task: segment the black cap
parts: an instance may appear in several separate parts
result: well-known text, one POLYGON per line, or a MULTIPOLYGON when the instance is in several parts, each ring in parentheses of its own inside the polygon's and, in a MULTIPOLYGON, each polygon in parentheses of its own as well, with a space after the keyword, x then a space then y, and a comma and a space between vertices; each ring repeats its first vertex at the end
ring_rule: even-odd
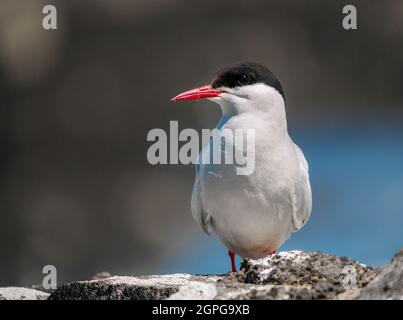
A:
POLYGON ((240 62, 230 67, 224 68, 218 71, 215 75, 211 83, 211 88, 218 88, 223 87, 232 88, 249 85, 257 83, 263 83, 269 86, 275 88, 282 96, 285 100, 283 89, 279 81, 276 77, 269 69, 262 65, 258 63, 252 62, 240 62))

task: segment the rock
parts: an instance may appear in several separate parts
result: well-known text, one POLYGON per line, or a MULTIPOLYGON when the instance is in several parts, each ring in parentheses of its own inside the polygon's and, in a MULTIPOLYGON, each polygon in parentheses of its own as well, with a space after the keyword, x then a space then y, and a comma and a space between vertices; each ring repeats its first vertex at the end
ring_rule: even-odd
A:
POLYGON ((334 299, 338 300, 371 299, 403 299, 403 248, 394 258, 388 266, 382 269, 366 266, 346 257, 339 257, 317 252, 305 252, 297 251, 283 252, 257 260, 244 260, 240 272, 221 275, 200 275, 178 274, 129 277, 115 276, 111 277, 108 273, 98 274, 93 280, 75 282, 64 284, 50 294, 37 290, 22 288, 0 288, 0 299, 31 299, 72 300, 91 299, 104 300, 108 299, 117 300, 167 299, 171 300, 192 299, 238 300, 259 299, 283 300, 288 299, 334 299))
POLYGON ((49 295, 48 293, 32 289, 27 288, 15 287, 3 287, 5 288, 0 288, 0 300, 45 300, 47 299, 49 295))
MULTIPOLYGON (((191 291, 192 285, 214 283, 217 277, 213 276, 194 276, 186 274, 172 274, 168 275, 158 275, 134 277, 119 277, 117 276, 101 280, 96 280, 68 283, 63 285, 50 295, 49 299, 52 300, 66 299, 71 300, 81 299, 88 300, 133 300, 156 299, 165 299, 178 292, 180 288, 189 288, 189 293, 195 294, 195 290, 191 291)), ((196 299, 201 299, 203 294, 199 294, 196 299)), ((210 298, 210 294, 209 296, 205 298, 210 298)), ((179 297, 181 296, 179 291, 179 297)))
POLYGON ((380 270, 368 267, 346 257, 339 257, 317 252, 290 251, 257 260, 244 260, 240 272, 217 276, 196 276, 184 274, 161 275, 134 277, 114 277, 89 281, 76 282, 65 284, 52 293, 49 299, 192 299, 351 299, 357 298, 361 289, 367 285, 377 274, 380 270))
POLYGON ((379 299, 384 299, 403 300, 403 247, 394 257, 389 265, 385 267, 379 275, 365 288, 361 291, 360 299, 368 300, 379 299))
POLYGON ((379 270, 366 266, 346 257, 339 257, 317 252, 310 252, 292 251, 290 252, 282 252, 273 256, 255 260, 245 260, 242 266, 244 272, 237 275, 239 281, 247 283, 262 284, 270 284, 281 286, 281 290, 277 293, 278 286, 275 291, 276 295, 270 294, 273 299, 332 299, 349 289, 360 289, 366 286, 376 275, 379 270))
POLYGON ((352 289, 348 289, 345 291, 339 294, 335 297, 335 300, 355 300, 359 298, 361 291, 360 289, 356 288, 352 289))
MULTIPOLYGON (((282 252, 273 256, 255 260, 244 260, 241 271, 233 276, 238 281, 246 284, 251 283, 259 286, 251 287, 241 295, 232 298, 236 299, 338 299, 342 298, 341 294, 350 289, 355 289, 359 290, 368 284, 370 280, 374 278, 378 270, 361 264, 355 261, 345 257, 338 257, 316 252, 310 252, 293 251, 289 252, 282 252)), ((222 281, 227 282, 232 281, 230 277, 224 277, 222 281)))

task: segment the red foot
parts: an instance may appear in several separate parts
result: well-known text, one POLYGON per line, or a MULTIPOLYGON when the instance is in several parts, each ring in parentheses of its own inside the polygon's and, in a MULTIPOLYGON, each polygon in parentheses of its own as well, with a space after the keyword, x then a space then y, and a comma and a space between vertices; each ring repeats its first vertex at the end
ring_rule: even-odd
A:
POLYGON ((235 256, 234 252, 233 252, 229 250, 228 251, 228 255, 230 256, 231 264, 232 272, 237 272, 235 262, 235 256))

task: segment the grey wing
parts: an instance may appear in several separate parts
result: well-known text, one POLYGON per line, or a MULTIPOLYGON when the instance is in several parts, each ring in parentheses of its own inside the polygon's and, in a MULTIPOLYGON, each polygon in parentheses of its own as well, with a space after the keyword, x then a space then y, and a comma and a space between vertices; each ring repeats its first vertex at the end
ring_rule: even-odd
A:
POLYGON ((191 202, 191 206, 192 216, 203 230, 205 232, 210 235, 212 231, 212 219, 210 215, 204 210, 201 198, 202 187, 201 183, 200 168, 200 164, 196 164, 196 171, 195 184, 194 182, 192 197, 191 202))
POLYGON ((309 179, 309 168, 303 153, 299 147, 295 145, 299 163, 301 172, 300 180, 295 183, 294 188, 290 192, 290 198, 292 206, 292 219, 293 223, 294 231, 297 231, 302 228, 309 219, 311 214, 312 206, 312 196, 310 184, 309 179))

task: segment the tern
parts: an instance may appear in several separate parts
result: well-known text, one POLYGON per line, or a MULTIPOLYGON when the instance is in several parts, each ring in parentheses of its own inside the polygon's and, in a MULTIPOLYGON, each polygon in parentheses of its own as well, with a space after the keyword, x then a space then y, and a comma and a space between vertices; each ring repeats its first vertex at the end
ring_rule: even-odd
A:
MULTIPOLYGON (((196 163, 196 174, 191 202, 191 208, 193 217, 207 234, 215 233, 227 248, 231 261, 232 272, 236 272, 235 255, 245 258, 257 259, 274 254, 293 232, 300 230, 310 218, 312 206, 312 197, 307 162, 302 151, 293 141, 288 133, 286 116, 284 91, 279 81, 271 71, 263 65, 253 62, 241 62, 218 71, 209 84, 181 93, 172 99, 173 101, 207 99, 217 103, 221 108, 222 116, 216 128, 220 130, 253 129, 255 133, 254 155, 255 159, 255 171, 249 175, 236 175, 237 163, 217 165, 205 164, 201 161, 196 163)), ((199 160, 208 149, 208 146, 199 153, 199 160)))

